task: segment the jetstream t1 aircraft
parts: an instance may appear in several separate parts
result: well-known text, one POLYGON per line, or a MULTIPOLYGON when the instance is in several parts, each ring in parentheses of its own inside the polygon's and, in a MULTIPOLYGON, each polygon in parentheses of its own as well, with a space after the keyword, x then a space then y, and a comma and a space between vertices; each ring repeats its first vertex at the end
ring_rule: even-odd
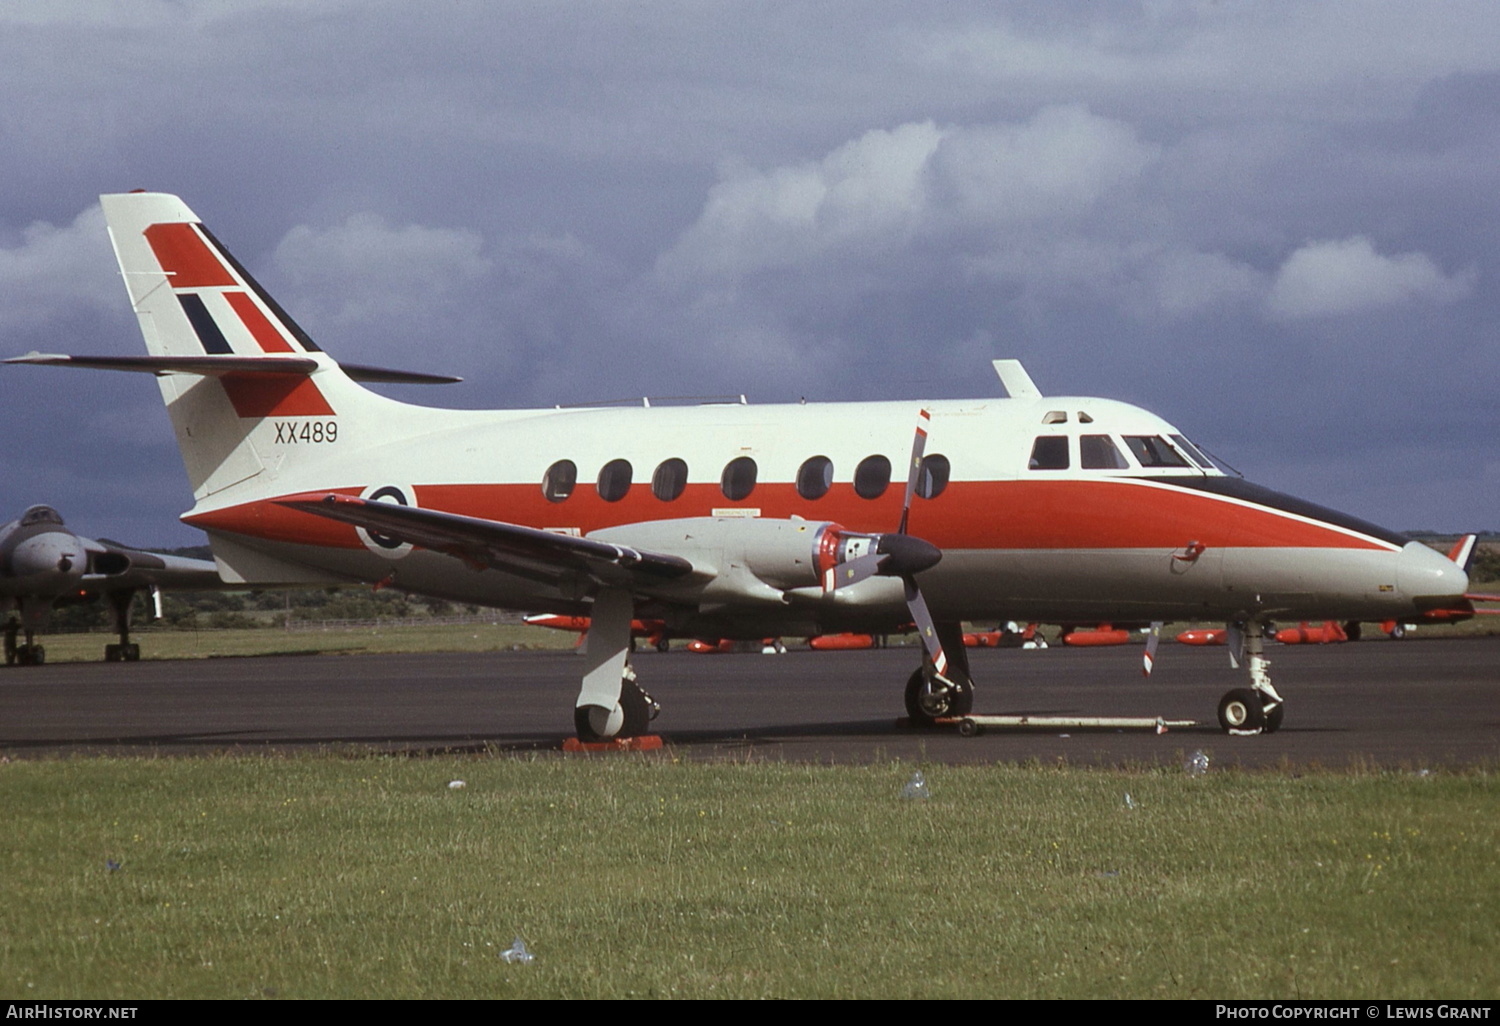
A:
POLYGON ((907 711, 918 724, 970 711, 974 692, 959 628, 964 619, 1085 623, 1215 619, 1235 626, 1251 682, 1219 703, 1223 727, 1248 734, 1278 727, 1285 710, 1262 651, 1265 626, 1274 619, 1400 619, 1464 608, 1465 570, 1427 547, 1369 523, 1225 475, 1174 427, 1147 411, 1109 399, 1042 396, 1017 361, 995 361, 1010 398, 909 402, 465 411, 417 407, 373 394, 313 343, 176 196, 138 192, 101 198, 148 358, 40 356, 20 361, 152 372, 158 377, 196 499, 182 519, 208 532, 223 578, 251 585, 375 582, 458 601, 590 618, 585 666, 573 722, 583 741, 640 735, 657 709, 627 664, 632 619, 660 620, 674 636, 725 638, 888 632, 915 623, 925 654, 905 687, 907 711))

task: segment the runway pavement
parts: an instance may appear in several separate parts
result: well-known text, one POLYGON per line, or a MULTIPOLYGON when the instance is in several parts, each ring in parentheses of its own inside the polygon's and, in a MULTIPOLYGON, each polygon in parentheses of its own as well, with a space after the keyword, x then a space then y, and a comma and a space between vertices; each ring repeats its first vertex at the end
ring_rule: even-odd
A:
MULTIPOLYGON (((1038 761, 1103 764, 1170 764, 1201 748, 1218 764, 1420 767, 1500 764, 1500 638, 1378 640, 1331 646, 1271 646, 1273 680, 1287 700, 1285 724, 1276 735, 1233 739, 1219 732, 1214 709, 1225 690, 1245 685, 1244 673, 1229 668, 1225 651, 1163 644, 1152 680, 1140 677, 1140 646, 1087 650, 975 650, 976 712, 1065 715, 1123 715, 1194 719, 1201 725, 1168 731, 1005 730, 965 739, 950 731, 920 731, 901 726, 903 685, 918 657, 915 649, 838 653, 700 655, 641 653, 635 663, 643 684, 665 707, 656 725, 672 753, 682 757, 866 763, 896 758, 951 763, 1038 761)), ((534 652, 485 655, 309 656, 0 668, 0 753, 11 758, 88 754, 175 755, 230 750, 378 749, 414 753, 487 750, 554 751, 570 734, 581 659, 573 653, 534 652)))

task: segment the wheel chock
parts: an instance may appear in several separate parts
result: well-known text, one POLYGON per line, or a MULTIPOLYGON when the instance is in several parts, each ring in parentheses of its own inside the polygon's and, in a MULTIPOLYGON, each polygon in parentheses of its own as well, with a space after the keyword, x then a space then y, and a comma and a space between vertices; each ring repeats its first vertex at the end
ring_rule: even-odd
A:
POLYGON ((562 745, 562 750, 566 752, 623 752, 660 750, 664 744, 663 739, 658 735, 644 735, 635 737, 616 738, 595 742, 585 742, 575 737, 568 738, 562 745))

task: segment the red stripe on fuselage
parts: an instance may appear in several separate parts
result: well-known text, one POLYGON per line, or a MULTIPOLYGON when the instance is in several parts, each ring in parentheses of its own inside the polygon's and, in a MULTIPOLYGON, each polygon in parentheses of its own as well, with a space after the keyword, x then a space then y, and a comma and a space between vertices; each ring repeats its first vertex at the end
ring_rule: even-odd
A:
POLYGON ((212 251, 192 224, 178 222, 150 225, 143 233, 163 270, 168 274, 171 287, 175 289, 202 287, 233 286, 237 283, 216 253, 212 251))
MULTIPOLYGON (((358 549, 364 547, 352 525, 286 507, 269 499, 183 517, 183 521, 204 530, 214 530, 267 539, 340 549, 358 549)), ((338 488, 309 494, 315 496, 334 494, 357 496, 361 490, 357 488, 338 488)))
MULTIPOLYGON (((1338 528, 1205 493, 1117 478, 1105 480, 954 482, 936 500, 915 500, 908 531, 944 549, 1181 549, 1195 541, 1209 548, 1326 548, 1390 550, 1395 546, 1338 528)), ((799 497, 790 482, 760 484, 749 499, 736 505, 725 500, 716 484, 691 485, 677 501, 663 502, 653 497, 647 484, 636 485, 618 502, 606 503, 587 485, 559 504, 547 501, 538 485, 428 485, 415 488, 415 504, 425 508, 540 528, 575 527, 585 534, 605 527, 670 518, 708 516, 715 509, 754 507, 766 518, 800 516, 812 521, 833 521, 859 532, 893 531, 900 519, 902 490, 892 487, 878 500, 860 499, 848 483, 836 484, 824 498, 812 502, 799 497)), ((247 533, 278 541, 304 541, 306 517, 294 519, 241 517, 247 533)), ((267 506, 272 499, 233 509, 267 506)), ((220 517, 233 514, 232 509, 209 515, 220 517)))
POLYGON ((248 293, 236 291, 223 294, 231 307, 260 347, 265 353, 291 352, 295 351, 255 303, 248 293))
POLYGON ((309 378, 289 375, 229 374, 219 378, 238 416, 242 418, 261 418, 271 416, 332 416, 334 412, 323 395, 309 378))

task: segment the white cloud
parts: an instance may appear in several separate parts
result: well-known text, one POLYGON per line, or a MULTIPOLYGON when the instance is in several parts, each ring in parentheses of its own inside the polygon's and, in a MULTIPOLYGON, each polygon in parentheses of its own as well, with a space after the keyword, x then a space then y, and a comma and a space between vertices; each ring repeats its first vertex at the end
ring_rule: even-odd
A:
POLYGON ((488 273, 492 263, 482 254, 483 238, 474 231, 410 225, 394 227, 377 214, 359 213, 332 227, 320 229, 302 225, 289 230, 275 249, 272 260, 278 273, 293 283, 301 301, 325 321, 344 327, 379 327, 394 322, 407 325, 416 317, 430 316, 439 311, 445 298, 463 290, 488 273))
POLYGON ((1278 271, 1266 300, 1266 311, 1273 317, 1288 319, 1341 314, 1418 302, 1444 304, 1460 299, 1471 291, 1476 275, 1472 269, 1449 276, 1428 256, 1417 251, 1387 257, 1377 252, 1368 237, 1356 236, 1347 239, 1310 242, 1290 255, 1278 271))
POLYGON ((668 276, 732 275, 796 265, 830 257, 865 260, 903 247, 917 237, 955 236, 991 240, 1022 225, 1057 225, 1086 215, 1114 190, 1131 185, 1157 157, 1157 147, 1139 140, 1129 126, 1070 105, 1046 108, 1025 122, 939 128, 929 121, 869 132, 835 149, 822 160, 763 171, 735 170, 713 187, 701 215, 659 264, 668 276))
POLYGON ((0 245, 0 328, 9 331, 21 331, 62 323, 81 310, 113 316, 128 313, 128 302, 106 232, 102 210, 96 203, 79 214, 71 224, 61 227, 38 221, 17 233, 16 245, 0 245))

